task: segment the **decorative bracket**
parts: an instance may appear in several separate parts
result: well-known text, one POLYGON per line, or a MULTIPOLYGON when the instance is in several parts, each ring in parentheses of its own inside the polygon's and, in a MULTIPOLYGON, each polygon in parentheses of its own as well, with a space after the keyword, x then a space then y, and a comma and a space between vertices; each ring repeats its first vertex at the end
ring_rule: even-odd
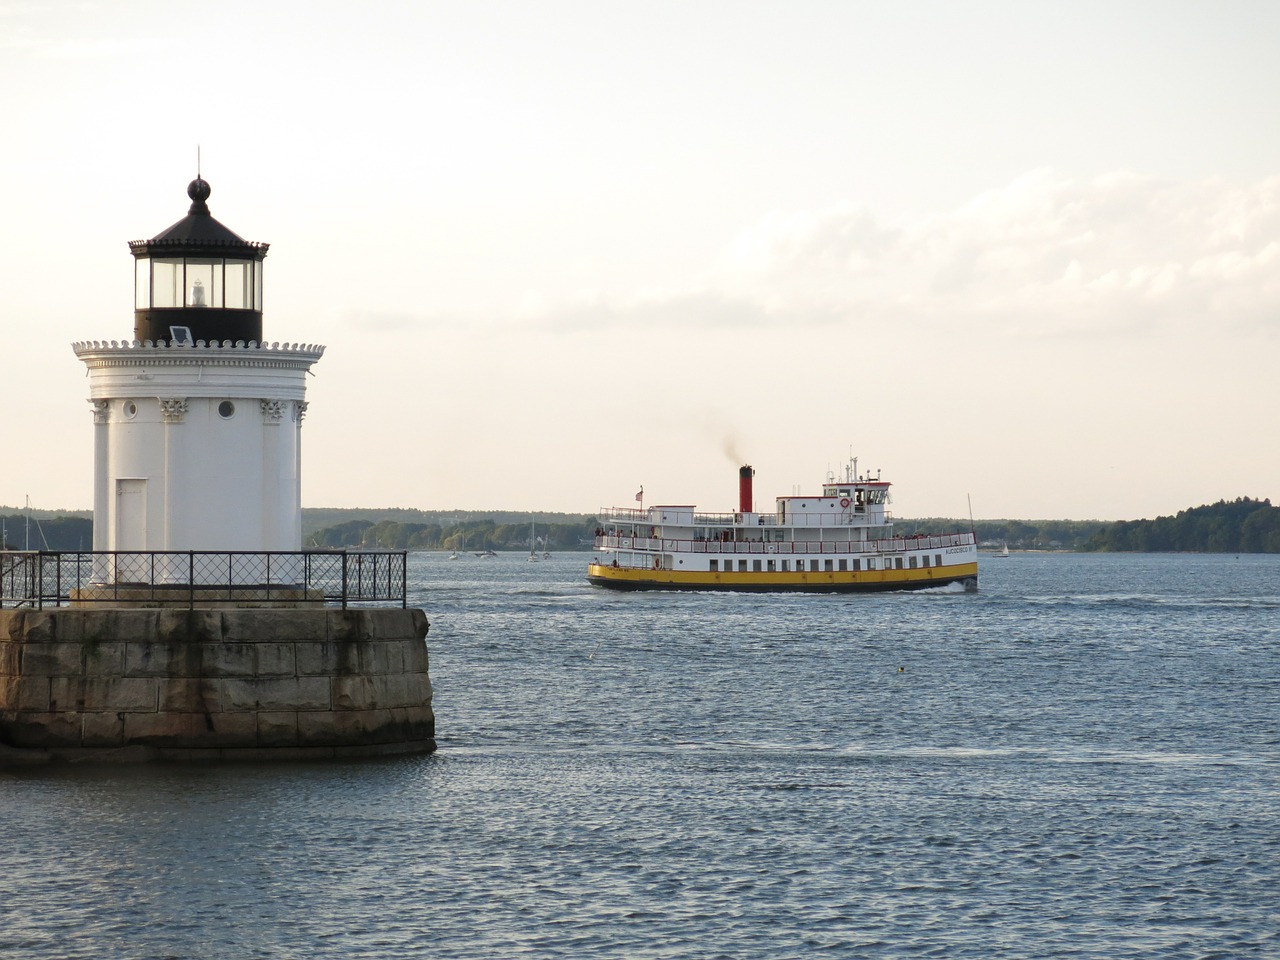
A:
POLYGON ((161 409, 163 419, 166 424, 175 424, 183 422, 189 406, 187 398, 158 398, 161 409))
POLYGON ((269 423, 277 423, 281 421, 284 414, 286 401, 275 399, 274 400, 262 399, 260 403, 261 410, 265 421, 269 423))

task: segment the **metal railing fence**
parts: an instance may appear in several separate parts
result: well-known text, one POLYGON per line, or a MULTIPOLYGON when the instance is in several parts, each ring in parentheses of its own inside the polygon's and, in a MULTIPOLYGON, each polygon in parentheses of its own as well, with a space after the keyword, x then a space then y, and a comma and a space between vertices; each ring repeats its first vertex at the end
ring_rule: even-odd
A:
POLYGON ((169 606, 230 602, 280 603, 319 602, 346 607, 351 604, 407 604, 407 551, 297 551, 293 552, 179 551, 0 551, 0 607, 38 607, 101 603, 162 603, 169 606))

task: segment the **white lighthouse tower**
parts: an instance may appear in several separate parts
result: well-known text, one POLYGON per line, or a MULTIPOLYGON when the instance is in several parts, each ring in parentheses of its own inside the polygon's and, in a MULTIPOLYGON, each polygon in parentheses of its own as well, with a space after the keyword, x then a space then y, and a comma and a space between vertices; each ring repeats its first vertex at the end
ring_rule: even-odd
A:
POLYGON ((301 428, 307 406, 304 378, 325 349, 317 345, 265 343, 262 336, 263 264, 269 244, 246 241, 211 216, 207 203, 210 185, 198 176, 187 188, 191 203, 187 216, 153 238, 129 243, 135 262, 135 320, 132 340, 78 342, 72 348, 87 366, 94 419, 94 551, 297 551, 301 549, 301 428))

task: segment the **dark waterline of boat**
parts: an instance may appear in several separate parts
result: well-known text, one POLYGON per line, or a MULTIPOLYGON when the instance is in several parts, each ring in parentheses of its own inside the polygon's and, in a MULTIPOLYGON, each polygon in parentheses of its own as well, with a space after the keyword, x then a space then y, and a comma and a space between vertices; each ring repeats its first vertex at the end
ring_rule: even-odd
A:
POLYGON ((1273 901, 1280 886, 1280 666, 1280 557, 1019 554, 982 565, 982 591, 841 596, 612 593, 585 584, 586 553, 530 564, 522 553, 449 561, 445 553, 413 556, 414 601, 428 610, 440 751, 431 757, 371 763, 0 770, 0 811, 8 828, 1 855, 0 956, 22 960, 47 957, 604 958, 811 957, 1276 957, 1280 951, 1273 901))

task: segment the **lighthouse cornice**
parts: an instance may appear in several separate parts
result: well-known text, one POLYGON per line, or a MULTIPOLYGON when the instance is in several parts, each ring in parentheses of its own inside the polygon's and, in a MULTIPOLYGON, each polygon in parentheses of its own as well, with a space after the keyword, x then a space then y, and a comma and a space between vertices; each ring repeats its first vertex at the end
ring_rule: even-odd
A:
POLYGON ((198 365, 272 367, 289 369, 308 368, 323 356, 326 347, 318 344, 294 344, 220 343, 171 344, 167 342, 136 341, 83 341, 72 343, 76 356, 92 368, 141 366, 154 367, 176 367, 198 365))

